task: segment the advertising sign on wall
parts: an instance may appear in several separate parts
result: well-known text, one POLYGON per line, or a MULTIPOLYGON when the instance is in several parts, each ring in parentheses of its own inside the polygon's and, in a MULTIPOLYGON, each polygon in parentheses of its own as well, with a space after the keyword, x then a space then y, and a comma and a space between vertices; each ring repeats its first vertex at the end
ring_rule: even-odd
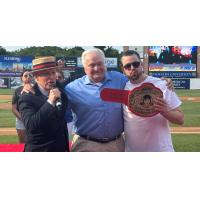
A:
POLYGON ((195 78, 196 76, 196 72, 182 71, 184 72, 176 71, 152 71, 154 72, 149 72, 149 75, 156 77, 160 77, 158 78, 162 77, 177 78, 195 78))
POLYGON ((190 89, 190 79, 172 79, 174 86, 176 89, 190 89))
POLYGON ((31 69, 32 67, 32 61, 34 57, 30 56, 0 56, 0 77, 15 77, 20 76, 20 74, 23 70, 24 69, 31 69))
MULTIPOLYGON (((108 68, 117 68, 118 64, 117 63, 117 58, 105 58, 105 64, 107 67, 108 68)), ((80 56, 79 58, 78 56, 77 63, 78 67, 83 67, 81 60, 80 56)))
POLYGON ((10 79, 8 78, 0 78, 0 88, 10 88, 10 79))
POLYGON ((58 65, 62 65, 62 68, 65 70, 71 71, 75 71, 75 70, 77 66, 77 57, 64 57, 60 58, 62 57, 57 57, 57 63, 58 65))

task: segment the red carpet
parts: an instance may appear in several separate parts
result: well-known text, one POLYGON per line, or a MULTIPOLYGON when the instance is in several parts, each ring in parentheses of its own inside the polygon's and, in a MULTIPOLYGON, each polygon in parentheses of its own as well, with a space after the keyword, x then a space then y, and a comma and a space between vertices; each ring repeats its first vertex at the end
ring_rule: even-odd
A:
POLYGON ((0 144, 0 152, 23 152, 24 148, 24 144, 0 144))
MULTIPOLYGON (((0 144, 0 152, 23 152, 24 148, 24 144, 0 144)), ((71 146, 71 141, 69 144, 70 148, 71 146)))

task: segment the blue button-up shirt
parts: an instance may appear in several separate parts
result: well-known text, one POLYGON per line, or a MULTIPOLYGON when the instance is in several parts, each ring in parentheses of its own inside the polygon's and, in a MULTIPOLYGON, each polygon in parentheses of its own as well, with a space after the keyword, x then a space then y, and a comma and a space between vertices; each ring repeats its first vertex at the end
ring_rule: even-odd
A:
POLYGON ((124 89, 127 79, 124 75, 118 72, 113 71, 111 72, 106 72, 105 78, 101 85, 93 83, 89 80, 88 76, 84 76, 72 82, 65 87, 66 92, 69 100, 69 106, 73 111, 75 116, 74 121, 75 129, 74 131, 79 135, 85 135, 90 136, 96 138, 112 138, 118 135, 123 132, 123 119, 122 106, 120 103, 106 102, 101 99, 100 93, 103 88, 107 88, 124 89))

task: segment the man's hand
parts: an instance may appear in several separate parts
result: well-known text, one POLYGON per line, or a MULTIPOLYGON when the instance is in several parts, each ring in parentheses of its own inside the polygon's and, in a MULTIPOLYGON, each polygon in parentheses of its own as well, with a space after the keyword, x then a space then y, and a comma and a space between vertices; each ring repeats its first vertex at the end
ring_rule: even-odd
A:
POLYGON ((58 100, 61 96, 61 93, 58 88, 53 88, 55 89, 51 89, 49 94, 48 101, 50 101, 52 105, 55 105, 57 98, 58 100))
POLYGON ((35 90, 34 92, 32 84, 25 84, 22 91, 21 90, 21 95, 24 91, 26 93, 30 93, 35 94, 35 90))
POLYGON ((173 85, 172 79, 163 77, 161 79, 166 81, 167 82, 166 86, 167 84, 168 89, 174 91, 174 83, 173 85))
POLYGON ((179 124, 179 125, 183 125, 184 121, 184 115, 180 108, 178 107, 174 109, 170 109, 166 102, 165 103, 164 99, 158 97, 156 98, 155 98, 154 102, 154 106, 157 111, 159 111, 159 113, 169 121, 172 123, 179 124))
POLYGON ((163 98, 157 97, 154 99, 154 104, 155 110, 159 111, 160 114, 161 112, 161 114, 169 111, 168 105, 167 104, 163 98))

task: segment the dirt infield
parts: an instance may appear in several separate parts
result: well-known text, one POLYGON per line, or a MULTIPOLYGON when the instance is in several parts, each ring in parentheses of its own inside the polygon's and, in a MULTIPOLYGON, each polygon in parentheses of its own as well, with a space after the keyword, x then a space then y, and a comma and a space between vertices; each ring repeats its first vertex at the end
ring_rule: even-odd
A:
MULTIPOLYGON (((186 134, 200 134, 200 127, 171 127, 171 133, 174 134, 181 134, 179 133, 186 134)), ((14 128, 0 128, 0 135, 16 135, 17 133, 16 134, 16 129, 14 128)))
POLYGON ((17 133, 16 134, 16 129, 14 128, 0 128, 0 135, 16 135, 17 133))
POLYGON ((0 109, 6 109, 7 110, 12 108, 12 104, 10 103, 4 103, 0 104, 0 109))
POLYGON ((183 101, 189 101, 196 102, 200 102, 200 97, 188 97, 184 96, 179 98, 183 101))
POLYGON ((5 100, 11 100, 12 99, 12 95, 0 95, 0 99, 5 100))
POLYGON ((0 99, 2 100, 6 100, 9 102, 7 103, 0 103, 0 109, 11 109, 12 106, 11 105, 12 96, 10 95, 0 95, 0 99))
POLYGON ((171 127, 170 130, 171 128, 171 133, 176 134, 182 133, 185 134, 192 134, 192 133, 196 134, 200 134, 200 127, 171 127))

